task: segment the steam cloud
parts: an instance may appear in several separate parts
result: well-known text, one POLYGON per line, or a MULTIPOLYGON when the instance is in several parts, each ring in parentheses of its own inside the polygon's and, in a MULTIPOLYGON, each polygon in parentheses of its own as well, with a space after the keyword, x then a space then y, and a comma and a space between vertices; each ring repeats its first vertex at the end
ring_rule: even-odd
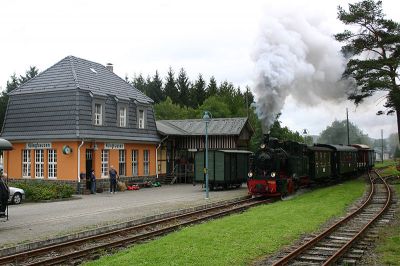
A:
POLYGON ((312 17, 306 17, 296 14, 287 14, 281 16, 269 14, 264 22, 253 56, 255 63, 256 71, 254 91, 257 100, 256 107, 257 113, 263 124, 263 133, 268 132, 276 117, 283 107, 287 96, 291 94, 297 102, 302 104, 311 105, 326 101, 343 101, 352 83, 340 79, 345 67, 345 60, 340 52, 340 44, 334 40, 333 36, 325 30, 323 19, 312 17))

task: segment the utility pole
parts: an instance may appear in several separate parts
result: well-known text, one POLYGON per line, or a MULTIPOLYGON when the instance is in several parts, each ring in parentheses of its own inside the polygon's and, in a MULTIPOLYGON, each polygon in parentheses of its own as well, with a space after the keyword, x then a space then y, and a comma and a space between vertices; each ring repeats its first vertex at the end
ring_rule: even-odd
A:
POLYGON ((246 104, 247 118, 249 118, 249 112, 248 97, 249 89, 250 88, 246 87, 246 104))
POLYGON ((349 125, 348 112, 348 108, 346 108, 347 123, 347 137, 348 145, 350 145, 349 130, 349 125))
POLYGON ((383 135, 383 129, 381 129, 381 161, 383 162, 384 155, 383 157, 384 148, 383 135))

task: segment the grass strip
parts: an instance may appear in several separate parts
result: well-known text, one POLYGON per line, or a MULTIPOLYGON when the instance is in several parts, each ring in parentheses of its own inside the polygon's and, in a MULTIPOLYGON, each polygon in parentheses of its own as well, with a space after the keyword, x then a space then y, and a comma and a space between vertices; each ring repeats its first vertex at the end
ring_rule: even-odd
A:
POLYGON ((284 246, 293 242, 303 234, 317 230, 321 225, 329 219, 343 214, 346 208, 364 193, 365 185, 363 180, 353 180, 342 184, 316 190, 291 199, 264 206, 259 206, 245 212, 202 224, 184 228, 181 230, 147 243, 139 245, 110 256, 105 256, 98 260, 85 265, 217 265, 246 265, 258 258, 275 252, 284 246))
MULTIPOLYGON (((389 226, 384 229, 380 234, 376 250, 380 260, 380 265, 400 265, 400 208, 398 208, 395 215, 394 222, 389 226)), ((400 192, 400 184, 393 185, 399 198, 400 192)))

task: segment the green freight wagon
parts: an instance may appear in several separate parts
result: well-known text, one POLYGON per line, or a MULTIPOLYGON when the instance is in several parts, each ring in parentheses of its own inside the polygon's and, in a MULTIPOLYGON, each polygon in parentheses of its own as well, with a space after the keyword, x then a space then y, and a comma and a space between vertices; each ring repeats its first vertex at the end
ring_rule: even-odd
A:
MULTIPOLYGON (((240 187, 242 183, 246 182, 249 169, 249 159, 250 151, 240 150, 208 150, 208 169, 209 167, 208 176, 210 189, 236 187, 240 187)), ((196 182, 205 184, 206 175, 205 174, 205 151, 200 151, 195 153, 195 180, 196 182)))

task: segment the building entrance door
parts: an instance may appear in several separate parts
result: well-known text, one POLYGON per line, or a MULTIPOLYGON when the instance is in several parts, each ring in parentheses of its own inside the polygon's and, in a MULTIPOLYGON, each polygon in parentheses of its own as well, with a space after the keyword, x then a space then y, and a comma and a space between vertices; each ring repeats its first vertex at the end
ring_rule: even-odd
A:
POLYGON ((93 170, 93 150, 91 149, 86 149, 86 189, 90 189, 90 172, 92 168, 93 170))

